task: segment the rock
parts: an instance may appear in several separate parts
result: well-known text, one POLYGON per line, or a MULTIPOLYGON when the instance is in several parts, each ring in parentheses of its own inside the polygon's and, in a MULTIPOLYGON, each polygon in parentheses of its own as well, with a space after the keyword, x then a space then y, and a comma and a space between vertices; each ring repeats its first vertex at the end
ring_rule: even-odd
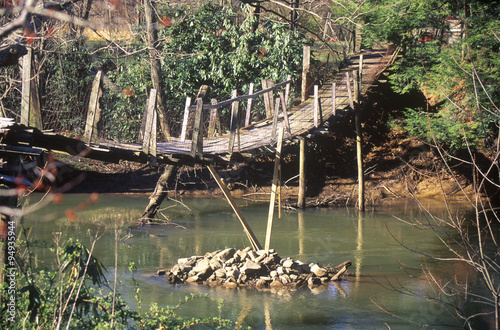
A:
POLYGON ((239 277, 240 273, 238 269, 232 269, 226 272, 226 277, 229 278, 233 278, 235 280, 239 277))
POLYGON ((241 269, 241 273, 247 275, 247 276, 257 274, 261 272, 262 270, 262 266, 259 264, 253 261, 249 260, 247 260, 244 265, 241 269))
POLYGON ((258 279, 255 285, 255 287, 259 289, 261 288, 265 288, 267 285, 267 281, 263 279, 259 279, 259 281, 258 279))
POLYGON ((321 278, 315 277, 310 277, 307 282, 310 288, 311 287, 316 286, 322 284, 321 280, 319 279, 321 278))
POLYGON ((279 277, 279 278, 281 282, 285 285, 290 284, 291 282, 291 281, 290 277, 286 274, 283 275, 279 277))
POLYGON ((295 262, 291 259, 288 258, 284 260, 282 258, 282 264, 284 268, 292 268, 292 267, 294 263, 295 262))
POLYGON ((278 266, 276 270, 278 275, 280 275, 284 274, 284 271, 282 266, 278 266))
POLYGON ((180 258, 177 260, 177 264, 184 264, 188 262, 190 258, 180 258))
POLYGON ((323 268, 319 267, 317 264, 314 264, 310 269, 310 271, 316 275, 318 277, 322 277, 326 275, 327 273, 327 271, 323 268))
POLYGON ((217 260, 215 256, 211 261, 210 259, 209 265, 211 269, 215 270, 219 269, 223 267, 223 263, 218 259, 217 260))
POLYGON ((226 278, 226 269, 222 268, 215 270, 214 274, 216 278, 226 278))
POLYGON ((193 283, 198 281, 199 279, 199 277, 197 276, 191 276, 193 277, 188 277, 186 280, 187 283, 193 283))
POLYGON ((239 285, 237 283, 233 282, 228 282, 230 283, 225 282, 222 286, 228 288, 235 288, 239 285))
POLYGON ((273 265, 277 265, 280 261, 280 259, 278 255, 276 254, 271 254, 263 259, 262 263, 267 266, 269 267, 273 265))
POLYGON ((247 253, 249 258, 253 261, 255 262, 258 256, 254 251, 248 251, 248 253, 247 253))
POLYGON ((205 259, 200 260, 192 270, 195 272, 199 273, 200 272, 206 272, 209 267, 210 269, 210 260, 207 258, 203 258, 205 259))
POLYGON ((158 276, 162 276, 166 274, 166 271, 164 270, 158 270, 157 273, 158 276))
POLYGON ((224 264, 225 266, 229 266, 234 264, 235 263, 235 259, 236 258, 232 257, 231 258, 225 261, 224 264))
POLYGON ((270 272, 270 275, 272 278, 276 278, 278 275, 277 271, 275 270, 274 270, 270 272))
POLYGON ((223 263, 230 259, 231 259, 235 252, 236 251, 232 248, 228 248, 216 254, 214 257, 215 258, 219 260, 223 263))
POLYGON ((279 288, 283 287, 283 283, 278 279, 274 279, 273 282, 270 283, 269 287, 274 288, 279 288))

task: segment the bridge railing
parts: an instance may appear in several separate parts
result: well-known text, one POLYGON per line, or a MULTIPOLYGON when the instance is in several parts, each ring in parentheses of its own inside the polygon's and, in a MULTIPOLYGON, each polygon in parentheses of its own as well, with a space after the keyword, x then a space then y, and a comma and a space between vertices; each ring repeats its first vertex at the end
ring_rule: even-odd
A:
MULTIPOLYGON (((273 127, 271 139, 275 139, 278 116, 281 108, 285 124, 289 133, 290 131, 287 114, 291 80, 289 75, 285 81, 275 84, 268 80, 262 80, 262 90, 254 92, 253 89, 254 85, 250 84, 248 95, 237 95, 237 89, 233 90, 231 98, 223 101, 218 102, 214 98, 210 104, 203 104, 203 97, 197 97, 194 105, 191 105, 191 98, 187 98, 185 107, 184 116, 181 132, 180 141, 186 141, 188 132, 192 132, 190 156, 201 156, 203 153, 203 139, 204 131, 203 127, 204 119, 204 113, 210 111, 208 128, 206 134, 208 138, 214 137, 222 133, 221 123, 219 114, 222 107, 230 107, 229 134, 227 152, 232 155, 237 139, 239 142, 240 125, 240 115, 242 112, 240 109, 240 103, 246 100, 246 109, 244 119, 244 126, 252 125, 253 100, 259 96, 263 97, 266 113, 266 119, 273 118, 273 127), (274 98, 274 92, 279 90, 278 97, 274 98)), ((206 90, 207 86, 202 86, 197 96, 204 95, 203 90, 206 90)), ((236 146, 239 152, 239 143, 236 146)))

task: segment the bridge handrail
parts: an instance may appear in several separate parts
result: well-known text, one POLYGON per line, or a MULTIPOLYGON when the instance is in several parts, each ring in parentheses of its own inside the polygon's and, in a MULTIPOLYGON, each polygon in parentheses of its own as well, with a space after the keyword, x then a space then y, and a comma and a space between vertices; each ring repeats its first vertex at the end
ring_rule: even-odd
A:
MULTIPOLYGON (((217 109, 230 104, 237 101, 252 99, 260 95, 268 92, 273 91, 278 88, 286 85, 292 82, 292 80, 290 79, 279 83, 275 84, 269 88, 263 89, 259 91, 252 94, 248 94, 239 96, 219 102, 215 104, 203 104, 203 110, 217 109)), ((194 110, 196 109, 196 105, 191 105, 190 107, 189 105, 189 110, 194 110)))

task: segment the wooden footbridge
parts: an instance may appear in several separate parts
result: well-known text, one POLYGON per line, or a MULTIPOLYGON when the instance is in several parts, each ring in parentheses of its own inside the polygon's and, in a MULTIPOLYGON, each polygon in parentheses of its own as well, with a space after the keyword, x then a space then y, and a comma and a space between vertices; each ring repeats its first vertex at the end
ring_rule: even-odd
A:
MULTIPOLYGON (((187 99, 181 136, 165 142, 156 142, 156 113, 155 109, 156 91, 152 90, 148 101, 141 131, 142 143, 127 144, 98 139, 97 124, 99 117, 97 97, 100 84, 100 73, 97 78, 92 89, 96 99, 91 98, 84 139, 77 139, 19 124, 10 119, 3 118, 0 123, 0 131, 3 136, 0 141, 0 155, 13 153, 38 154, 45 150, 56 150, 79 156, 110 162, 125 160, 144 163, 149 162, 177 164, 207 163, 229 160, 234 153, 251 153, 276 144, 278 127, 284 127, 284 142, 290 141, 295 137, 320 130, 323 123, 331 117, 353 108, 358 99, 377 79, 380 74, 391 62, 394 56, 386 49, 368 51, 351 58, 347 66, 335 74, 331 82, 321 87, 314 86, 312 96, 308 98, 302 96, 302 102, 294 107, 288 100, 291 80, 275 84, 263 80, 263 89, 254 93, 252 84, 249 94, 238 96, 234 90, 232 98, 221 102, 214 101, 210 104, 203 104, 203 98, 197 98, 193 106, 187 99), (251 123, 253 99, 263 96, 267 118, 257 122, 251 123), (224 107, 231 107, 230 131, 222 136, 218 111, 224 107), (210 117, 207 131, 203 131, 204 116, 210 117)), ((307 78, 308 70, 307 64, 304 68, 303 76, 307 78)), ((27 115, 22 116, 21 122, 27 123, 27 115)), ((307 90, 307 85, 303 84, 303 95, 307 90)), ((305 58, 309 56, 305 50, 305 58)))

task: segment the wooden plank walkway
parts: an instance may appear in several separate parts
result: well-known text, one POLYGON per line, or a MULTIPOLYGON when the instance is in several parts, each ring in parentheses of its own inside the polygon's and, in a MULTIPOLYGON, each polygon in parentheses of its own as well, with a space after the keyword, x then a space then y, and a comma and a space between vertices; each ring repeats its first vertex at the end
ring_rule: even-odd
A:
MULTIPOLYGON (((82 141, 49 132, 43 132, 36 129, 17 125, 7 120, 0 125, 0 133, 4 133, 4 137, 0 142, 4 146, 22 146, 37 147, 61 151, 86 157, 109 162, 118 162, 120 159, 145 163, 150 159, 142 151, 142 144, 128 144, 109 141, 100 141, 98 146, 88 145, 82 141)), ((336 108, 337 114, 348 108, 349 104, 345 72, 351 72, 359 69, 359 55, 353 58, 348 66, 336 74, 331 81, 320 88, 318 92, 321 105, 323 122, 334 115, 332 104, 332 82, 336 83, 336 108)), ((277 126, 273 124, 273 118, 269 118, 240 129, 233 151, 243 153, 253 152, 274 144, 272 137, 276 135, 277 126)), ((306 101, 289 109, 290 133, 285 133, 285 143, 290 141, 294 137, 299 136, 315 130, 314 97, 309 97, 306 101)), ((385 49, 367 51, 363 53, 362 81, 361 96, 377 79, 380 74, 392 60, 392 55, 385 49)), ((177 139, 173 141, 157 143, 157 163, 163 163, 194 162, 190 155, 192 142, 189 140, 181 141, 177 139)), ((228 160, 229 134, 218 137, 203 138, 203 157, 196 157, 196 162, 203 163, 215 159, 228 160)), ((284 125, 281 117, 278 127, 284 125)))

